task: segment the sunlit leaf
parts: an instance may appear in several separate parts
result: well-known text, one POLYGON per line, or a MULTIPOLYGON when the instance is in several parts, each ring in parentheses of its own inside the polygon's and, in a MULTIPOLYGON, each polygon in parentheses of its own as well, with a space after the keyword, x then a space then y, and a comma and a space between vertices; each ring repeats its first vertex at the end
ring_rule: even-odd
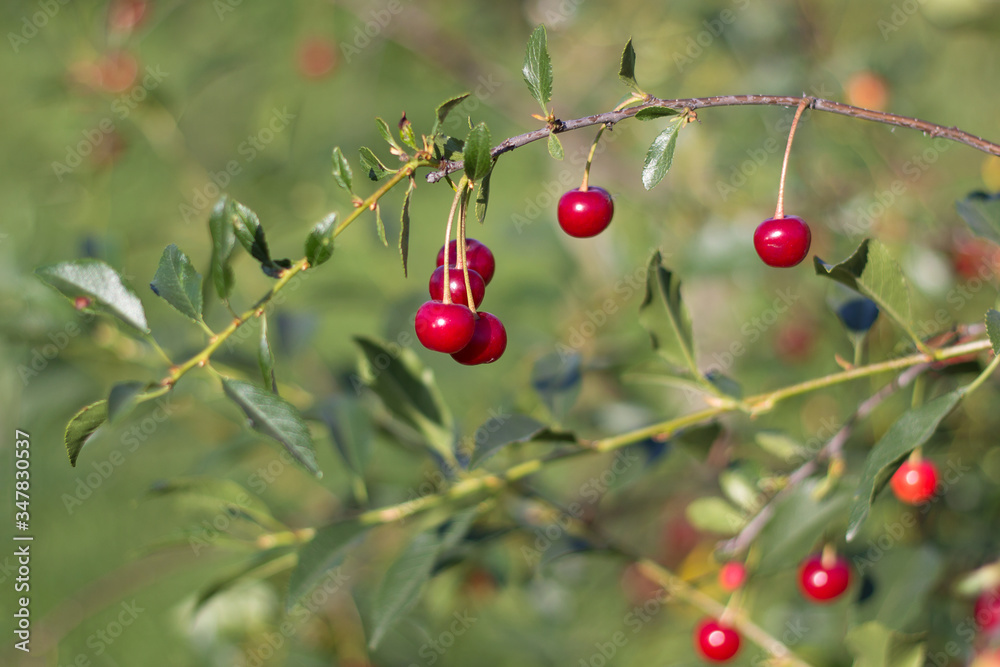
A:
POLYGON ((260 316, 260 335, 258 345, 258 364, 261 371, 263 382, 263 386, 270 389, 274 394, 278 393, 276 378, 274 368, 275 362, 275 358, 268 339, 268 322, 266 313, 260 316))
POLYGON ((151 289, 179 312, 194 321, 199 322, 203 319, 202 279, 186 255, 172 243, 165 250, 160 260, 158 268, 150 285, 151 289))
POLYGON ((463 94, 450 98, 439 105, 436 110, 436 119, 431 131, 431 135, 437 135, 450 112, 470 96, 470 93, 463 93, 463 94))
POLYGON ((102 306, 111 314, 127 324, 144 333, 149 333, 144 309, 141 302, 134 292, 124 284, 122 277, 117 271, 103 261, 95 259, 80 259, 36 268, 36 274, 44 281, 72 300, 82 296, 102 306))
POLYGON ((221 299, 226 300, 231 292, 234 285, 234 275, 230 263, 232 253, 236 242, 235 233, 228 219, 231 202, 224 196, 215 204, 209 219, 209 227, 212 240, 211 277, 217 293, 221 299))
POLYGON ((524 79, 532 96, 541 106, 547 114, 547 103, 551 100, 552 88, 552 71, 550 59, 547 49, 547 37, 544 25, 538 25, 529 39, 522 71, 524 79))
POLYGON ((619 74, 619 79, 635 92, 641 92, 635 77, 636 54, 632 42, 631 37, 625 46, 621 56, 619 74))
POLYGON ((64 436, 64 440, 71 465, 75 467, 80 451, 89 439, 107 420, 108 415, 107 400, 101 400, 83 408, 73 416, 67 425, 64 436))
POLYGON ((332 155, 332 172, 335 179, 339 186, 349 192, 353 192, 353 174, 349 163, 343 154, 339 146, 333 148, 332 155))
POLYGON ((639 110, 633 117, 638 120, 645 121, 655 120, 663 117, 674 116, 680 113, 678 110, 666 107, 658 106, 650 106, 639 110))
POLYGON ((330 213, 314 226, 306 240, 305 247, 305 256, 310 266, 318 266, 329 260, 332 256, 334 248, 333 232, 337 214, 330 213))
POLYGON ((488 175, 492 167, 491 144, 491 139, 489 130, 485 123, 478 123, 469 133, 465 142, 464 157, 464 169, 467 177, 471 182, 476 182, 488 175))
POLYGON ((680 126, 680 122, 671 122, 654 140, 647 151, 642 172, 642 181, 646 190, 651 189, 662 180, 671 166, 677 140, 678 131, 680 126))

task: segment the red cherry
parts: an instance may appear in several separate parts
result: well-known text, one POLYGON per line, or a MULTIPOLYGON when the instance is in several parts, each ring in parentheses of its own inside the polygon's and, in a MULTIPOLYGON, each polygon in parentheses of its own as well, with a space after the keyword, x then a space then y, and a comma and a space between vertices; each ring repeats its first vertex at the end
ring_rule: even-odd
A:
POLYGON ((697 628, 695 635, 695 643, 696 647, 703 657, 710 661, 723 662, 730 660, 739 650, 741 641, 739 633, 735 630, 713 619, 704 619, 697 628))
POLYGON ((734 562, 728 562, 720 569, 718 577, 719 583, 722 588, 731 592, 736 590, 742 585, 746 578, 746 568, 742 563, 734 562))
MULTIPOLYGON (((449 276, 451 300, 455 303, 467 305, 468 301, 465 282, 463 272, 456 267, 451 267, 448 272, 449 276)), ((443 266, 439 266, 432 274, 429 284, 429 292, 432 299, 439 301, 443 300, 445 276, 445 270, 443 266)), ((479 273, 470 268, 469 273, 469 280, 472 291, 475 306, 479 306, 485 296, 485 284, 479 273)))
POLYGON ((143 20, 147 12, 147 2, 144 0, 116 0, 109 6, 108 23, 111 30, 126 33, 130 32, 136 28, 143 20))
POLYGON ((139 64, 135 57, 126 51, 116 51, 107 54, 98 61, 97 66, 99 73, 99 87, 110 93, 121 93, 133 86, 137 78, 139 70, 139 64))
POLYGON ((333 71, 337 63, 337 53, 334 43, 324 38, 314 37, 303 42, 298 48, 297 57, 299 72, 305 77, 311 79, 320 79, 333 71))
POLYGON ((558 203, 557 216, 560 227, 571 236, 579 238, 593 237, 603 231, 610 224, 614 211, 614 205, 611 196, 605 189, 590 185, 587 190, 571 190, 562 195, 558 203))
POLYGON ((938 478, 936 466, 930 461, 923 460, 918 462, 905 461, 897 470, 891 478, 890 485, 895 496, 902 502, 913 505, 918 505, 928 501, 935 495, 938 478))
POLYGON ((982 593, 977 599, 974 606, 974 614, 976 622, 982 632, 988 633, 992 633, 1000 630, 1000 586, 995 589, 982 593))
POLYGON ((811 231, 807 224, 800 218, 792 216, 765 220, 757 227, 753 239, 755 250, 765 264, 772 267, 788 268, 799 264, 808 254, 811 243, 811 231))
POLYGON ((472 338, 475 328, 475 319, 473 313, 467 306, 455 303, 447 304, 437 301, 427 301, 419 308, 415 317, 415 329, 417 337, 426 348, 443 353, 453 353, 463 349, 472 338))
POLYGON ((822 554, 816 554, 806 559, 801 565, 799 572, 799 585, 802 592, 805 596, 816 602, 828 602, 835 599, 845 592, 850 583, 851 573, 847 559, 837 555, 830 564, 825 565, 822 554))
MULTIPOLYGON (((469 269, 478 272, 487 286, 490 282, 495 272, 495 259, 488 247, 475 239, 466 238, 466 257, 469 269)), ((459 266, 459 260, 456 240, 451 240, 449 247, 449 265, 454 266, 459 266)), ((442 266, 444 262, 444 249, 443 245, 438 254, 436 266, 442 266)))
POLYGON ((505 350, 507 343, 507 337, 505 329, 500 320, 490 313, 479 311, 473 335, 469 343, 463 349, 451 355, 455 360, 464 365, 475 365, 491 363, 500 358, 505 350))

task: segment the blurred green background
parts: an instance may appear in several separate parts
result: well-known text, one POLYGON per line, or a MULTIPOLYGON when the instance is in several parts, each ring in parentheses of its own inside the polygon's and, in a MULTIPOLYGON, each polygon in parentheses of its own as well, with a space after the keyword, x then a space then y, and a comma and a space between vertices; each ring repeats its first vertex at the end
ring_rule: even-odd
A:
MULTIPOLYGON (((199 475, 236 480, 295 528, 320 524, 344 510, 351 484, 320 425, 316 427, 323 481, 281 463, 276 447, 243 429, 243 418, 207 372, 188 375, 167 402, 97 434, 71 469, 61 444, 68 418, 120 381, 163 377, 161 359, 106 320, 83 316, 31 274, 40 265, 90 255, 120 268, 143 299, 156 339, 178 361, 201 348, 202 335, 146 289, 165 245, 175 242, 204 273, 210 254, 206 216, 221 190, 258 212, 276 256, 297 257, 309 228, 329 211, 349 212, 351 202, 330 177, 330 149, 338 144, 352 162, 362 195, 370 192, 355 159, 360 145, 389 160, 372 118, 395 122, 404 111, 419 133, 428 131, 436 104, 462 91, 474 93, 448 120, 447 130, 464 137, 467 117, 488 123, 495 141, 539 126, 520 73, 524 44, 536 23, 547 24, 555 78, 553 109, 564 120, 612 109, 626 92, 616 78, 621 48, 633 37, 642 87, 663 98, 742 93, 811 94, 894 111, 999 139, 1000 5, 986 0, 756 2, 751 0, 455 2, 321 2, 8 0, 2 4, 0 202, 1 411, 4 421, 4 489, 9 489, 13 428, 31 432, 34 653, 27 658, 10 650, 10 617, 4 617, 0 663, 22 665, 551 665, 602 664, 601 650, 620 629, 629 640, 614 650, 621 664, 691 664, 689 610, 654 611, 634 632, 628 615, 643 598, 613 560, 567 558, 536 577, 518 547, 483 552, 434 580, 414 623, 402 625, 377 653, 365 649, 366 599, 404 535, 398 528, 379 531, 349 563, 359 601, 341 593, 304 621, 268 660, 253 652, 283 619, 282 577, 222 595, 193 621, 190 610, 196 592, 247 558, 248 550, 220 537, 202 552, 177 547, 147 558, 157 543, 221 517, 210 507, 145 496, 156 480, 199 475), (436 651, 457 610, 477 619, 446 651, 436 651), (131 621, 112 642, 101 639, 122 617, 131 621)), ((616 215, 608 232, 593 240, 570 240, 555 225, 555 200, 579 181, 591 131, 562 135, 567 159, 556 163, 538 143, 505 155, 496 166, 487 224, 470 233, 492 247, 498 267, 484 306, 504 320, 510 338, 506 356, 491 366, 467 368, 420 349, 467 437, 499 410, 552 419, 530 383, 534 363, 563 345, 580 351, 585 370, 581 396, 562 422, 589 437, 618 432, 690 409, 683 393, 621 382, 621 373, 654 360, 636 316, 647 257, 658 246, 683 277, 704 366, 717 365, 754 392, 834 369, 833 354, 852 355, 808 262, 789 272, 767 270, 754 256, 750 239, 756 223, 771 215, 791 108, 710 108, 681 133, 673 170, 651 193, 641 187, 642 158, 658 124, 623 123, 605 137, 590 179, 615 194, 616 215), (736 341, 750 350, 733 360, 725 355, 736 341)), ((842 117, 807 112, 792 152, 785 210, 812 223, 814 254, 839 262, 869 233, 890 245, 910 278, 921 318, 944 306, 955 321, 977 321, 997 296, 991 285, 955 302, 966 241, 952 203, 972 189, 1000 189, 1000 163, 966 147, 842 117)), ((410 329, 442 238, 451 192, 419 179, 411 210, 410 277, 404 278, 395 248, 380 245, 371 216, 364 216, 339 238, 332 262, 308 274, 270 315, 283 394, 305 410, 351 389, 355 334, 395 340, 410 329)), ((629 470, 610 485, 627 487, 604 506, 609 529, 694 578, 702 574, 713 539, 698 539, 679 517, 688 499, 711 492, 717 470, 682 452, 629 470)), ((788 617, 806 618, 805 651, 820 664, 845 663, 837 611, 800 608, 787 576, 760 593, 761 623, 779 633, 788 617)), ((433 475, 433 465, 380 426, 367 480, 374 506, 404 500, 433 475)), ((865 394, 865 388, 812 396, 768 420, 807 441, 828 418, 842 419, 865 394)), ((538 484, 563 489, 563 499, 612 464, 608 458, 559 466, 538 484)), ((979 518, 954 526, 970 567, 997 545, 979 518)), ((269 279, 241 254, 234 303, 243 308, 266 290, 269 279)), ((255 330, 250 338, 219 356, 220 367, 253 378, 255 330)), ((974 475, 996 495, 1000 461, 987 455, 974 475)), ((966 428, 963 442, 975 448, 995 426, 995 415, 966 428)), ((873 333, 872 350, 892 351, 896 335, 882 322, 873 333)), ((399 192, 383 202, 391 240, 398 231, 399 192)), ((0 558, 4 600, 14 593, 6 546, 0 558)), ((208 321, 224 327, 228 314, 213 300, 208 321)), ((13 517, 12 494, 4 490, 3 517, 13 517)), ((877 414, 873 430, 892 421, 877 414)))

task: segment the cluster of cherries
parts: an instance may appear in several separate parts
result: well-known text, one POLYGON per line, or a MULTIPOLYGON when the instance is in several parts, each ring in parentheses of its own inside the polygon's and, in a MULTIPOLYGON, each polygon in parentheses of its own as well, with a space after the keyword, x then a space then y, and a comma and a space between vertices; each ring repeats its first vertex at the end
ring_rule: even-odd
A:
POLYGON ((500 358, 506 348, 507 338, 505 328, 498 318, 487 312, 475 311, 484 298, 486 285, 491 281, 495 271, 495 259, 488 247, 476 240, 466 239, 465 256, 468 279, 468 289, 456 241, 451 241, 448 248, 449 266, 445 267, 445 247, 440 248, 437 258, 437 266, 429 281, 430 300, 421 305, 415 316, 415 332, 422 345, 431 350, 449 354, 458 362, 465 365, 489 364, 500 358))
MULTIPOLYGON (((800 590, 805 598, 816 603, 829 603, 840 597, 849 587, 851 580, 851 571, 847 560, 830 550, 811 555, 800 564, 798 582, 800 590)), ((696 649, 705 659, 716 662, 725 662, 734 657, 740 649, 741 637, 737 630, 719 619, 706 618, 696 628, 694 637, 696 649)), ((720 569, 718 577, 721 587, 731 592, 743 585, 747 574, 745 566, 737 562, 728 562, 720 569)))

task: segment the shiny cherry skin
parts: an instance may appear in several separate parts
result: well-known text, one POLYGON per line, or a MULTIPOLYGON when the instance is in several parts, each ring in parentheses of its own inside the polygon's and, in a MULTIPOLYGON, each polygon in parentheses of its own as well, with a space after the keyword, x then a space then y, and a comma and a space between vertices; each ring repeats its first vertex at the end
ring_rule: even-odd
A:
POLYGON ((975 620, 980 630, 985 633, 990 634, 1000 632, 1000 586, 993 590, 982 592, 977 599, 974 606, 974 614, 975 620))
POLYGON ((740 634, 734 629, 725 625, 714 619, 705 619, 697 627, 695 633, 695 645, 697 650, 705 659, 715 662, 726 662, 735 656, 739 650, 741 642, 740 634))
POLYGON ((492 314, 485 312, 479 312, 475 325, 475 329, 471 340, 463 349, 451 355, 455 360, 464 365, 476 365, 492 363, 501 357, 506 348, 507 342, 507 334, 502 322, 492 314))
MULTIPOLYGON (((466 238, 466 257, 469 269, 478 272, 487 286, 490 282, 495 272, 495 259, 492 253, 486 245, 472 238, 466 238)), ((449 265, 459 267, 457 240, 451 240, 449 247, 449 265)), ((442 266, 444 262, 444 247, 442 246, 437 256, 436 266, 442 266)))
POLYGON ((761 223, 755 231, 753 239, 755 250, 763 262, 771 267, 786 268, 799 264, 808 254, 811 243, 811 232, 809 226, 800 218, 791 216, 788 217, 768 219, 761 223))
POLYGON ((450 354, 464 349, 472 338, 475 330, 475 318, 472 312, 467 306, 455 303, 447 304, 437 301, 429 301, 421 305, 416 314, 414 323, 417 337, 424 346, 431 350, 450 354))
MULTIPOLYGON (((468 305, 466 286, 463 272, 456 267, 450 267, 449 274, 451 302, 468 305)), ((433 273, 429 282, 429 294, 433 300, 442 301, 443 297, 445 280, 445 270, 443 266, 439 266, 433 273)), ((485 293, 485 283, 479 273, 470 268, 469 273, 469 283, 471 287, 474 303, 477 307, 482 303, 485 293)))
POLYGON ((849 565, 846 559, 837 555, 831 563, 825 564, 822 554, 814 554, 801 563, 799 571, 799 587, 803 594, 812 601, 823 603, 830 602, 841 596, 847 589, 851 580, 851 573, 849 565))
POLYGON ((906 461, 897 469, 890 481, 891 488, 895 496, 902 502, 913 505, 917 505, 927 502, 935 495, 938 481, 938 474, 936 466, 931 461, 923 460, 918 462, 906 461))
POLYGON ((562 195, 558 203, 557 216, 560 227, 569 235, 578 238, 586 238, 595 236, 607 228, 613 218, 614 206, 611 196, 605 189, 590 185, 587 190, 571 190, 562 195))

